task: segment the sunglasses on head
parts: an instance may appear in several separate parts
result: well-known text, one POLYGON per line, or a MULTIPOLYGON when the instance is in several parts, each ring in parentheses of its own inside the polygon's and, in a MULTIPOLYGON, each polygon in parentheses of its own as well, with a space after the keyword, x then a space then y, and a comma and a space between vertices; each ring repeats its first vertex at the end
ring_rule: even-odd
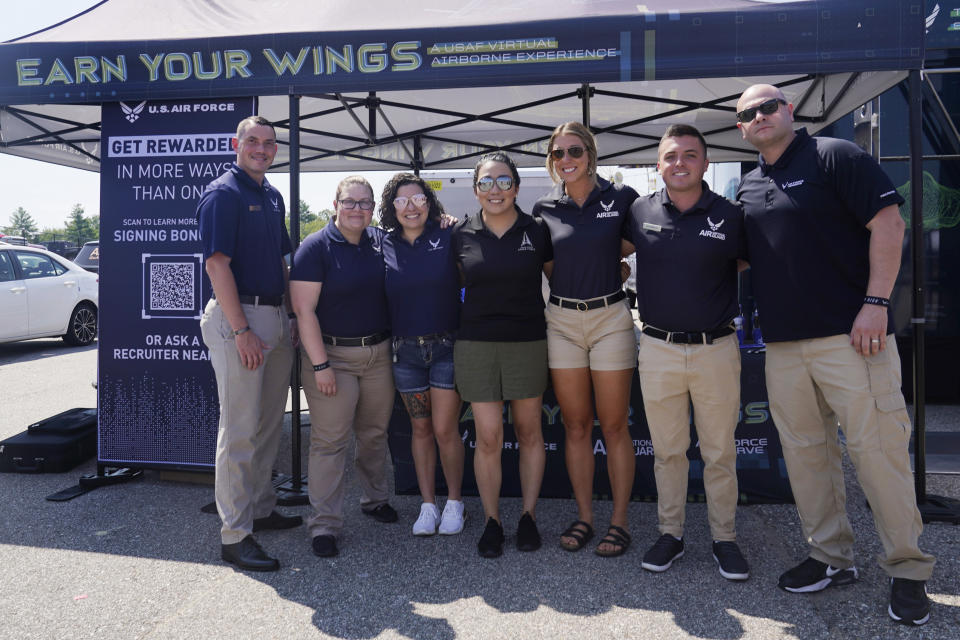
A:
POLYGON ((359 206, 360 209, 365 210, 373 210, 375 203, 373 199, 369 199, 356 200, 349 198, 338 200, 338 201, 342 208, 348 210, 352 210, 359 206))
POLYGON ((578 158, 582 157, 585 151, 584 147, 580 146, 572 146, 566 149, 558 148, 553 149, 550 153, 555 160, 561 160, 564 156, 566 154, 573 158, 578 158))
POLYGON ((408 202, 412 202, 416 208, 421 208, 426 204, 428 199, 426 195, 421 192, 410 197, 402 196, 398 196, 393 199, 393 205, 397 211, 403 211, 407 206, 408 202))
POLYGON ((513 178, 507 175, 503 175, 496 178, 495 179, 489 176, 485 176, 478 179, 476 183, 477 190, 481 192, 486 192, 490 191, 495 183, 501 191, 507 191, 511 189, 513 185, 513 178))
POLYGON ((754 120, 758 111, 764 115, 771 115, 779 110, 781 104, 786 105, 787 101, 777 98, 772 98, 756 106, 745 109, 736 114, 737 118, 740 123, 748 123, 754 120))

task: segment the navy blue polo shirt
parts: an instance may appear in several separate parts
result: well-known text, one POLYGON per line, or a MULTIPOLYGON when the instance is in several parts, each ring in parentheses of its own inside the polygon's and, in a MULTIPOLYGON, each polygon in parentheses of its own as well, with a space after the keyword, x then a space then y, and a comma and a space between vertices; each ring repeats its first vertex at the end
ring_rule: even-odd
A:
POLYGON ((383 230, 375 227, 367 227, 357 246, 346 240, 335 223, 333 219, 324 228, 308 236, 296 251, 289 279, 323 283, 316 311, 323 334, 338 337, 359 337, 372 335, 390 329, 385 292, 385 272, 382 251, 383 230))
POLYGON ((637 199, 631 206, 629 236, 636 249, 636 275, 638 315, 643 322, 664 330, 695 332, 710 330, 726 326, 738 313, 737 259, 745 256, 745 247, 742 208, 715 193, 703 182, 703 193, 695 205, 683 213, 675 207, 665 189, 637 199))
POLYGON ((209 184, 199 200, 196 213, 205 260, 218 251, 231 258, 230 265, 239 295, 280 296, 284 294, 285 287, 281 262, 284 256, 293 250, 284 222, 285 210, 282 195, 264 179, 260 186, 246 172, 234 163, 227 172, 209 184))
POLYGON ((411 244, 402 236, 402 228, 386 234, 383 241, 383 255, 386 271, 386 291, 393 335, 408 337, 455 331, 459 325, 460 297, 459 278, 451 238, 452 228, 441 229, 439 223, 429 220, 421 235, 411 244))
MULTIPOLYGON (((869 231, 864 226, 883 208, 905 202, 886 175, 872 157, 851 142, 827 137, 810 137, 804 129, 798 129, 794 139, 776 163, 770 165, 761 157, 759 166, 743 177, 737 196, 744 206, 748 255, 752 268, 752 280, 765 340, 769 342, 816 338, 850 333, 854 319, 861 309, 869 277, 869 231)), ((888 312, 888 331, 894 332, 893 315, 888 312)))
POLYGON ((542 291, 542 268, 544 263, 552 259, 552 251, 546 231, 533 217, 521 212, 515 224, 500 238, 486 228, 480 213, 472 215, 456 224, 452 235, 455 253, 465 285, 464 301, 461 309, 459 339, 482 341, 520 342, 546 339, 546 329, 542 291))
POLYGON ((627 185, 617 185, 598 177, 598 182, 582 207, 565 194, 562 182, 535 203, 531 213, 545 222, 553 249, 554 263, 550 281, 551 293, 564 298, 587 299, 603 296, 619 291, 622 286, 620 271, 621 242, 627 222, 629 208, 639 194, 627 185))

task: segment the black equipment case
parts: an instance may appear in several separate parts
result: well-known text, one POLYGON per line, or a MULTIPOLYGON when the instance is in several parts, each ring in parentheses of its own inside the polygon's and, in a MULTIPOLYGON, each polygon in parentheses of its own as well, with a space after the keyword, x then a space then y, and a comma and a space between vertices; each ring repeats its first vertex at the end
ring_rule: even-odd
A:
POLYGON ((75 408, 28 426, 27 430, 0 442, 0 472, 37 473, 58 473, 67 471, 95 455, 97 451, 97 409, 75 408))

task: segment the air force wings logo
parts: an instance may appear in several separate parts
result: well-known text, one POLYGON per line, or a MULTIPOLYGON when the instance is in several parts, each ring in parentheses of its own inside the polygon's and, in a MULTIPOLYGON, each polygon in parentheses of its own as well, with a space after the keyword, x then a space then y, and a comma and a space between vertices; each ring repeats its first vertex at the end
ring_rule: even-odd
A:
POLYGON ((428 251, 435 251, 441 249, 440 245, 441 241, 441 238, 437 238, 434 240, 428 240, 430 246, 428 251))
POLYGON ((616 201, 611 201, 608 203, 604 203, 601 199, 600 203, 602 211, 598 212, 596 218, 610 218, 619 217, 619 211, 611 211, 616 201))
POLYGON ((134 123, 139 117, 146 105, 146 101, 144 101, 135 107, 131 107, 122 102, 120 104, 121 109, 125 115, 125 117, 130 123, 134 123))
POLYGON ((709 216, 707 218, 707 223, 710 230, 704 229, 699 233, 699 237, 707 237, 719 240, 725 240, 725 233, 719 232, 720 227, 724 224, 725 220, 721 219, 718 223, 713 222, 709 216))

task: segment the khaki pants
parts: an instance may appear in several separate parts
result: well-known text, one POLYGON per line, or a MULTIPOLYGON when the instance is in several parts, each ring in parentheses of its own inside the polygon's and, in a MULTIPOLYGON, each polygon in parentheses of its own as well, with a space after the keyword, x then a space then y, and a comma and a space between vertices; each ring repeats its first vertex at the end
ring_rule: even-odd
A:
POLYGON ((766 376, 771 412, 779 432, 790 481, 806 539, 812 548, 810 556, 836 567, 847 568, 854 563, 852 530, 846 514, 844 483, 837 429, 837 419, 846 438, 846 446, 873 514, 884 552, 878 556, 879 565, 892 577, 926 580, 931 576, 934 559, 917 548, 922 525, 916 502, 908 452, 911 427, 901 391, 900 362, 894 335, 888 336, 884 352, 866 358, 855 353, 847 334, 821 338, 767 344, 766 376))
POLYGON ((222 522, 221 539, 224 544, 237 543, 252 532, 253 519, 268 516, 275 506, 276 498, 270 474, 276 457, 282 430, 283 414, 289 389, 293 355, 286 313, 282 307, 241 305, 251 330, 271 348, 266 351, 263 364, 255 370, 249 370, 241 364, 232 330, 216 300, 211 300, 207 305, 200 324, 204 342, 208 348, 217 383, 220 408, 215 465, 215 499, 222 522))
POLYGON ((387 430, 394 403, 394 387, 392 371, 390 341, 386 340, 371 347, 326 346, 326 351, 335 375, 337 391, 333 397, 324 396, 318 391, 309 357, 302 357, 302 382, 310 413, 311 427, 308 473, 308 490, 313 513, 307 522, 311 535, 339 535, 343 527, 344 476, 347 449, 352 431, 356 437, 356 453, 355 464, 362 493, 361 509, 369 510, 387 502, 389 497, 387 477, 387 430))
POLYGON ((705 464, 704 479, 711 533, 715 541, 735 541, 735 513, 738 497, 734 435, 739 416, 741 362, 736 334, 717 339, 713 344, 674 345, 641 333, 639 344, 639 374, 646 416, 654 449, 654 469, 658 494, 659 533, 683 537, 689 468, 686 453, 690 443, 690 404, 692 400, 700 452, 705 464))

